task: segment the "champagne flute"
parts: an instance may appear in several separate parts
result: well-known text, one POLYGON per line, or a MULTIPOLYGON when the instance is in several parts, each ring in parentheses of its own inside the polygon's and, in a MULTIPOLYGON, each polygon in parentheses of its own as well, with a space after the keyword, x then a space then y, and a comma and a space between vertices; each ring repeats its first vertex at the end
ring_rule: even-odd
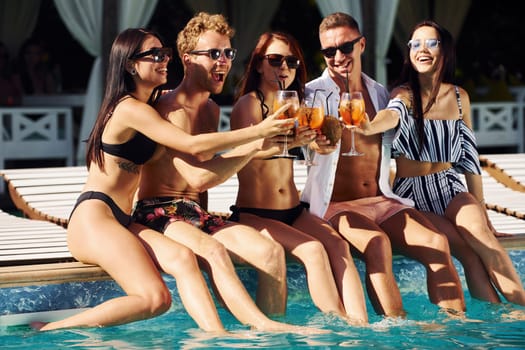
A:
MULTIPOLYGON (((292 103, 292 106, 278 116, 278 119, 284 119, 293 118, 299 108, 299 100, 297 91, 291 90, 278 90, 274 99, 273 107, 273 111, 275 111, 284 105, 288 103, 292 103)), ((289 153, 288 151, 287 138, 287 134, 285 133, 284 138, 283 150, 281 154, 272 157, 279 158, 295 158, 296 156, 289 153)))
POLYGON ((344 156, 361 156, 365 153, 358 152, 355 147, 355 129, 365 117, 365 106, 364 99, 360 91, 350 92, 344 92, 341 96, 339 107, 339 113, 345 125, 345 127, 351 129, 351 149, 347 152, 341 154, 344 156))
MULTIPOLYGON (((299 126, 307 126, 311 129, 319 133, 324 121, 324 110, 323 105, 324 101, 321 93, 316 92, 316 93, 305 97, 303 105, 299 110, 296 116, 299 126)), ((310 148, 308 143, 306 146, 306 152, 304 152, 305 157, 304 164, 308 166, 312 166, 316 165, 312 160, 310 154, 310 148)))

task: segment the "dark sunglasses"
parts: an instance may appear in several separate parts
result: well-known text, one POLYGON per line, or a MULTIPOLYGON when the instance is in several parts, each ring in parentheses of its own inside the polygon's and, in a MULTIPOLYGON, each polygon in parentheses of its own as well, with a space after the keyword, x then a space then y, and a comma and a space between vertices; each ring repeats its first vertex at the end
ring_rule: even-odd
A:
POLYGON ((344 43, 339 46, 335 47, 328 47, 320 50, 323 55, 327 58, 332 58, 336 55, 337 51, 338 50, 345 55, 353 52, 354 46, 363 36, 360 36, 355 39, 344 43))
POLYGON ((268 54, 264 56, 268 61, 269 64, 273 67, 281 67, 281 66, 284 60, 286 63, 288 68, 292 69, 296 69, 299 67, 300 61, 297 57, 292 55, 284 56, 280 54, 268 54))
POLYGON ((139 53, 133 55, 129 58, 134 60, 148 56, 152 56, 153 61, 156 63, 164 62, 166 58, 167 57, 169 61, 172 57, 172 49, 168 47, 163 47, 165 48, 155 48, 139 53))
POLYGON ((201 55, 204 54, 208 55, 212 60, 218 60, 224 52, 225 57, 230 60, 234 60, 235 59, 237 50, 233 48, 226 48, 222 50, 214 48, 206 50, 195 50, 188 52, 191 54, 201 55))

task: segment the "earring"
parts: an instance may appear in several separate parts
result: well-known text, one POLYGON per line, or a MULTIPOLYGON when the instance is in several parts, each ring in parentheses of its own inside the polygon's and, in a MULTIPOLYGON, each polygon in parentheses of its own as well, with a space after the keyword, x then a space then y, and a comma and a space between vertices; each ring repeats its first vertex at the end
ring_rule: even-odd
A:
POLYGON ((136 68, 135 70, 134 68, 130 70, 130 74, 133 76, 137 74, 136 68))

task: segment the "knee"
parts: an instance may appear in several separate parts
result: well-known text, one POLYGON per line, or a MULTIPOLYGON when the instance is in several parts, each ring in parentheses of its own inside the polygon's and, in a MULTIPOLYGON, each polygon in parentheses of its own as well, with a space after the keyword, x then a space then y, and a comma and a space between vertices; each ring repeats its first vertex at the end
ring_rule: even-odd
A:
POLYGON ((447 238, 444 234, 438 233, 437 232, 435 233, 429 237, 429 242, 428 240, 427 246, 432 247, 445 254, 450 255, 450 248, 449 243, 447 238))
POLYGON ((384 235, 376 235, 371 239, 369 241, 363 253, 363 257, 368 273, 392 271, 392 249, 390 240, 387 236, 383 234, 384 235))
POLYGON ((197 261, 196 257, 192 250, 180 244, 177 248, 172 250, 170 256, 166 258, 161 264, 165 272, 171 274, 175 278, 177 278, 183 274, 189 271, 195 272, 196 271, 200 271, 197 261))
POLYGON ((446 236, 442 234, 438 233, 434 233, 427 236, 425 241, 419 243, 422 249, 423 247, 422 253, 418 254, 420 262, 427 266, 434 264, 450 265, 452 263, 451 256, 452 256, 448 240, 446 236))
POLYGON ((143 311, 148 317, 152 317, 160 315, 164 313, 169 310, 172 301, 171 294, 169 290, 166 285, 162 284, 162 285, 156 288, 150 288, 145 296, 143 296, 144 301, 142 303, 144 311, 143 311))
POLYGON ((209 239, 204 250, 204 256, 208 264, 214 267, 223 267, 232 265, 231 258, 225 246, 220 242, 214 239, 209 239))
POLYGON ((470 242, 470 244, 486 246, 490 248, 497 249, 500 243, 497 243, 497 239, 486 223, 476 220, 476 222, 472 221, 457 223, 459 230, 463 234, 465 239, 470 242))
POLYGON ((367 263, 383 260, 385 258, 391 260, 392 256, 392 249, 390 239, 384 234, 380 235, 376 235, 369 240, 364 252, 365 259, 367 263))
POLYGON ((286 254, 284 249, 281 245, 276 242, 270 242, 273 243, 269 245, 264 249, 263 260, 262 258, 263 264, 263 268, 264 270, 273 274, 277 272, 281 272, 286 270, 286 254))
POLYGON ((313 264, 320 265, 324 265, 324 261, 328 261, 328 256, 325 248, 322 243, 316 240, 312 240, 305 243, 301 244, 300 248, 299 257, 305 265, 313 264))
POLYGON ((324 241, 324 246, 327 252, 330 256, 341 257, 346 257, 350 255, 350 244, 344 239, 340 237, 331 237, 324 241))

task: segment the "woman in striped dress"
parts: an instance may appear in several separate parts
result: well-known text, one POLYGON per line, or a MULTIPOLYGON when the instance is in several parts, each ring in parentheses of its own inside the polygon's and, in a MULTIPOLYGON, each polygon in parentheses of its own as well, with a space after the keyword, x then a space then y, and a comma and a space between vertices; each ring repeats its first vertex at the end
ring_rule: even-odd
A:
MULTIPOLYGON (((378 113, 372 122, 368 120, 361 125, 363 134, 368 135, 395 128, 396 136, 392 145, 393 154, 396 159, 397 172, 393 187, 396 194, 413 200, 417 209, 425 213, 440 230, 447 234, 454 254, 454 247, 465 242, 482 262, 492 284, 508 301, 525 306, 525 290, 510 258, 497 239, 497 233, 488 218, 484 205, 481 172, 475 138, 471 127, 470 106, 469 96, 465 90, 453 84, 455 60, 455 52, 452 35, 437 23, 430 21, 425 21, 416 25, 408 45, 408 54, 404 64, 399 86, 393 90, 389 104, 386 109, 378 113), (460 174, 464 174, 467 186, 461 180, 460 174)), ((485 300, 496 302, 500 300, 494 290, 485 300)), ((478 277, 467 275, 467 283, 478 277)))

